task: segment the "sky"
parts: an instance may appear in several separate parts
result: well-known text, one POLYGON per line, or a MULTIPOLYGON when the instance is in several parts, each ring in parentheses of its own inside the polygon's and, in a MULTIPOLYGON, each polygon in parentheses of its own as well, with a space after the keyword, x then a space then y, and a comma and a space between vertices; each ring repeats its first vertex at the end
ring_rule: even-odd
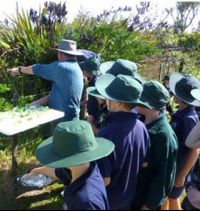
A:
MULTIPOLYGON (((117 8, 120 6, 126 6, 124 5, 130 6, 133 8, 140 2, 137 0, 66 0, 66 5, 68 10, 68 21, 71 22, 76 15, 77 15, 79 10, 87 11, 91 13, 89 14, 95 16, 101 14, 103 10, 107 9, 108 10, 112 8, 117 8)), ((38 10, 40 6, 43 6, 44 2, 49 1, 47 0, 11 0, 5 1, 1 0, 0 3, 0 19, 1 21, 5 19, 6 15, 11 16, 15 15, 16 13, 16 2, 18 2, 19 9, 22 8, 29 11, 29 9, 34 8, 32 9, 38 10)), ((170 6, 175 5, 175 1, 171 0, 164 1, 158 0, 151 0, 152 3, 157 5, 158 8, 157 11, 161 11, 165 8, 168 7, 172 7, 170 6)), ((64 0, 52 0, 50 1, 58 3, 61 2, 65 2, 64 0)))

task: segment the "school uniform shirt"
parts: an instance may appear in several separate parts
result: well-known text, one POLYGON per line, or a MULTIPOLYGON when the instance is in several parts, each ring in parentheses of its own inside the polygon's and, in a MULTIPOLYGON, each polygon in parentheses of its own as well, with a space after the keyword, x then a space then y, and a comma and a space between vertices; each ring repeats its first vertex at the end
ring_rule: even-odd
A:
POLYGON ((59 61, 49 64, 45 65, 39 64, 33 65, 33 73, 36 75, 48 80, 53 81, 53 85, 51 91, 49 99, 49 107, 57 110, 65 112, 65 116, 62 121, 68 121, 79 118, 80 110, 80 102, 82 94, 83 88, 83 74, 78 64, 75 60, 62 61, 64 62, 59 61))
POLYGON ((73 183, 69 184, 69 178, 68 174, 64 173, 62 169, 56 169, 55 173, 58 178, 68 186, 65 187, 64 194, 64 198, 65 206, 64 204, 65 209, 72 210, 108 210, 109 208, 108 204, 106 191, 105 186, 98 167, 96 163, 91 163, 90 169, 82 176, 75 181, 73 183))
POLYGON ((149 132, 151 143, 151 147, 149 153, 148 162, 148 166, 143 168, 140 174, 139 181, 137 187, 137 196, 135 199, 134 209, 135 208, 141 209, 141 206, 145 204, 151 210, 155 209, 159 209, 164 202, 167 197, 170 193, 173 187, 176 175, 176 163, 178 148, 178 143, 177 138, 173 130, 167 121, 164 113, 162 113, 158 119, 147 125, 148 132, 149 132))
POLYGON ((149 148, 150 142, 149 137, 145 125, 137 119, 137 114, 133 113, 123 112, 119 112, 115 113, 111 113, 109 116, 106 127, 100 130, 98 136, 106 138, 112 141, 115 145, 115 149, 113 153, 109 156, 98 161, 97 162, 101 173, 103 177, 111 177, 111 183, 106 187, 110 207, 112 210, 127 209, 131 208, 131 203, 135 195, 135 189, 136 187, 138 174, 141 168, 142 164, 146 157, 149 148))
MULTIPOLYGON (((91 96, 89 94, 87 104, 87 110, 89 115, 95 116, 99 111, 99 104, 96 98, 97 97, 91 96)), ((95 83, 97 79, 97 76, 93 76, 91 80, 89 81, 88 86, 89 87, 95 86, 95 83)))
POLYGON ((190 148, 187 147, 185 143, 188 136, 194 127, 198 124, 199 120, 199 119, 194 107, 191 106, 181 111, 180 110, 175 113, 172 117, 172 124, 171 122, 172 127, 176 134, 178 139, 179 148, 178 153, 178 158, 177 163, 178 171, 184 164, 184 158, 190 149, 190 148))

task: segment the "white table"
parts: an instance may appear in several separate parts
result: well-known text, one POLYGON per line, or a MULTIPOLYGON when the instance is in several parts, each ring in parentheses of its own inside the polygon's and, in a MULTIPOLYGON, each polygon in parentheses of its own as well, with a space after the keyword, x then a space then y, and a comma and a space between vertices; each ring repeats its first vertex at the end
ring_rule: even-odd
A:
POLYGON ((64 112, 62 112, 44 107, 29 107, 31 108, 26 108, 18 109, 16 108, 12 111, 4 112, 0 112, 0 133, 1 133, 7 136, 10 136, 13 142, 12 143, 12 169, 11 169, 14 180, 16 179, 17 173, 17 153, 18 145, 17 136, 18 134, 41 125, 48 123, 61 118, 64 117, 64 112))

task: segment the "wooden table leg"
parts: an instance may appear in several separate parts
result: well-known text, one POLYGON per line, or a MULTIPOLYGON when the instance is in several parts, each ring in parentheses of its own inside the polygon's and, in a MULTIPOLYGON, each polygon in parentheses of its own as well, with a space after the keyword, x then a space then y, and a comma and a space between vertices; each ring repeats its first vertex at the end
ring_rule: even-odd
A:
POLYGON ((12 167, 11 171, 13 179, 14 179, 14 183, 16 183, 17 171, 18 164, 17 163, 17 158, 18 148, 18 144, 17 135, 13 136, 12 151, 12 167))

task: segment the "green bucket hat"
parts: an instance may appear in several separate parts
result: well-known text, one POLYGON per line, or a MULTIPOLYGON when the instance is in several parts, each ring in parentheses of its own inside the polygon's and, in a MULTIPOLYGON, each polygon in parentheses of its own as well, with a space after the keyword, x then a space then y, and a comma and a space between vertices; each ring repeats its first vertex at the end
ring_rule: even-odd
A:
POLYGON ((95 85, 97 89, 97 90, 101 95, 107 99, 131 104, 135 104, 137 103, 141 93, 143 89, 142 85, 136 80, 133 77, 129 76, 122 75, 114 76, 110 74, 107 74, 100 76, 97 80, 95 85))
POLYGON ((108 62, 101 63, 100 67, 100 71, 102 75, 106 74, 106 73, 110 68, 111 70, 111 68, 115 62, 116 61, 106 61, 108 62))
POLYGON ((143 84, 143 91, 140 98, 139 105, 146 107, 150 109, 163 110, 165 109, 170 97, 168 90, 160 83, 156 81, 151 81, 153 80, 149 81, 148 81, 143 84))
MULTIPOLYGON (((115 76, 116 76, 120 74, 134 76, 134 73, 137 72, 137 65, 135 63, 128 60, 120 59, 119 58, 116 62, 112 62, 111 60, 110 64, 108 63, 107 62, 107 66, 104 67, 105 68, 107 69, 103 71, 110 74, 111 74, 115 76)), ((104 68, 102 67, 101 69, 102 69, 104 68)))
POLYGON ((114 144, 108 140, 103 138, 95 138, 91 125, 85 121, 78 120, 76 121, 71 121, 58 124, 54 131, 53 137, 49 138, 40 145, 39 146, 36 151, 36 158, 44 165, 53 168, 63 168, 75 166, 100 159, 109 155, 114 149, 114 144))
POLYGON ((128 60, 120 59, 119 59, 115 62, 112 61, 104 63, 100 66, 100 70, 102 74, 109 73, 107 74, 111 74, 115 76, 120 75, 118 74, 132 76, 142 84, 143 84, 144 80, 137 72, 137 65, 135 63, 128 60))
POLYGON ((188 104, 193 106, 200 107, 200 102, 198 101, 192 96, 191 91, 194 89, 199 89, 200 87, 200 81, 194 77, 189 75, 187 75, 185 76, 179 73, 173 73, 170 78, 169 86, 174 95, 178 97, 179 99, 188 104))
POLYGON ((105 100, 105 98, 101 95, 100 94, 97 90, 96 87, 88 87, 86 91, 88 95, 90 95, 97 98, 105 100))
POLYGON ((91 58, 85 61, 79 63, 79 65, 83 71, 88 71, 86 72, 92 73, 98 71, 100 71, 100 62, 98 58, 92 57, 94 58, 91 58))

